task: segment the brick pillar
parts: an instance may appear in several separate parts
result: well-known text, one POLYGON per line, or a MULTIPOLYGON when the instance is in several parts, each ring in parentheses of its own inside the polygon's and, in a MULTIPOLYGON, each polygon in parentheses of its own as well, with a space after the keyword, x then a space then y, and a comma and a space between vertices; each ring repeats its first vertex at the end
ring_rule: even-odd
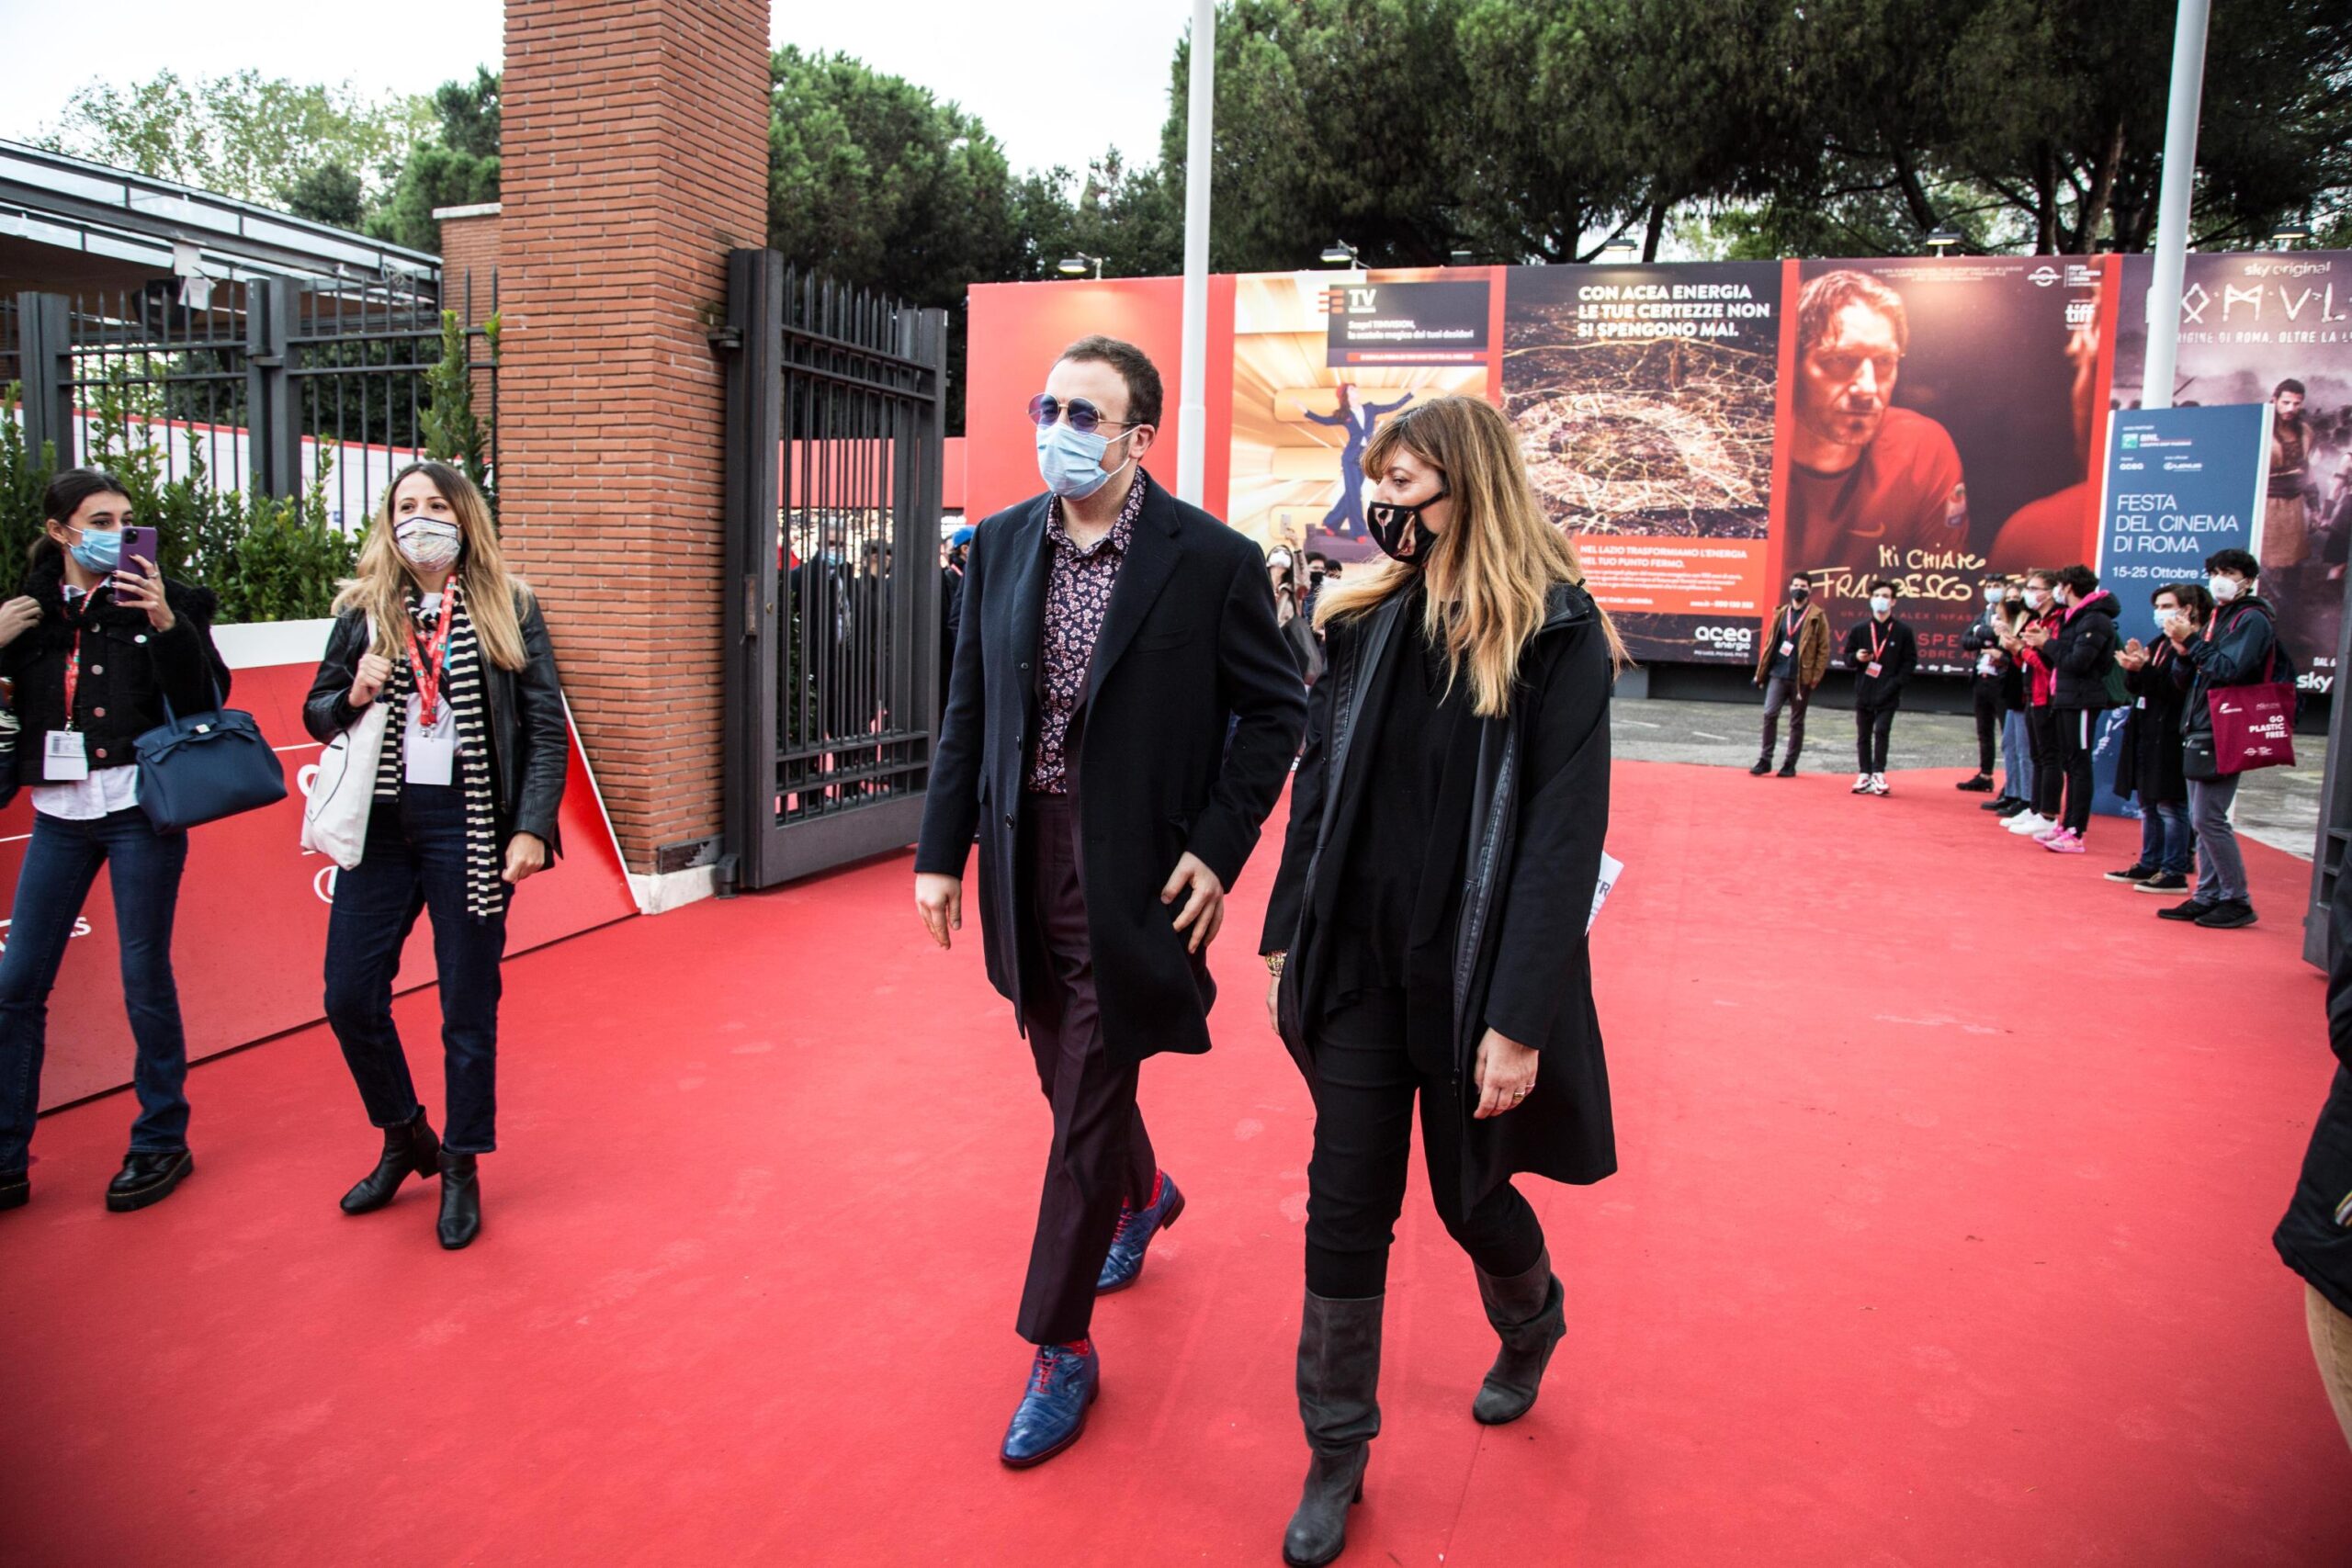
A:
MULTIPOLYGON (((654 874, 658 849, 718 834, 721 827, 723 366, 707 335, 724 317, 728 251, 765 243, 770 82, 767 0, 506 0, 503 98, 500 448, 502 524, 512 556, 541 592, 582 737, 632 874, 654 874)), ((639 884, 640 899, 659 907, 675 894, 639 884)))
POLYGON ((439 226, 445 307, 458 310, 467 326, 479 326, 494 310, 494 279, 501 264, 500 229, 502 209, 498 202, 436 209, 432 212, 439 226))

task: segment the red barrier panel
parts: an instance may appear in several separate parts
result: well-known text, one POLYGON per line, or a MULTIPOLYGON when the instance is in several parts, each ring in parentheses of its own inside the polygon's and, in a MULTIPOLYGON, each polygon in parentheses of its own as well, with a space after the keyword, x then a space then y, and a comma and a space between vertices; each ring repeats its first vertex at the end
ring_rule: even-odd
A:
MULTIPOLYGON (((318 1021, 322 1016, 323 946, 335 867, 299 844, 304 790, 320 748, 304 730, 300 713, 331 622, 218 628, 218 639, 235 675, 230 705, 251 712, 288 771, 289 796, 275 806, 196 829, 178 905, 173 951, 190 1058, 198 1059, 318 1021)), ((85 904, 51 1000, 41 1105, 46 1109, 128 1083, 134 1053, 123 1006, 110 891, 102 875, 85 904)), ((517 891, 509 922, 510 955, 635 913, 627 874, 574 731, 560 825, 566 855, 517 891)), ((29 795, 22 795, 0 815, 0 886, 12 899, 33 820, 29 795)), ((435 976, 428 922, 421 919, 402 958, 401 989, 431 984, 435 976)))

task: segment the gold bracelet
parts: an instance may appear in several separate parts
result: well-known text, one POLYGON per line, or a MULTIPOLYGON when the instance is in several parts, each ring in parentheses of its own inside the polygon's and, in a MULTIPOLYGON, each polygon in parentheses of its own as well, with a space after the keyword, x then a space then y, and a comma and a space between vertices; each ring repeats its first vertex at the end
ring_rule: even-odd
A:
POLYGON ((1271 975, 1276 978, 1280 978, 1283 972, 1287 956, 1287 953, 1276 953, 1263 955, 1264 961, 1271 975))

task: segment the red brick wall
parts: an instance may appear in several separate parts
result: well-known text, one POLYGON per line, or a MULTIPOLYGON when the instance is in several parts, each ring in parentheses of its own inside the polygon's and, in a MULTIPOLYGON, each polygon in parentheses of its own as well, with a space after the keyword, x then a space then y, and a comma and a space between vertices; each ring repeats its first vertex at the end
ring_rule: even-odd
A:
POLYGON ((723 368, 706 334, 723 315, 727 252, 765 243, 769 9, 765 0, 506 0, 503 98, 500 443, 502 525, 513 557, 543 594, 568 693, 630 869, 650 873, 656 846, 718 832, 721 812, 720 638, 723 368))
POLYGON ((479 325, 493 310, 494 277, 501 265, 500 213, 494 207, 492 210, 476 216, 445 218, 439 220, 445 306, 460 310, 469 327, 479 325))

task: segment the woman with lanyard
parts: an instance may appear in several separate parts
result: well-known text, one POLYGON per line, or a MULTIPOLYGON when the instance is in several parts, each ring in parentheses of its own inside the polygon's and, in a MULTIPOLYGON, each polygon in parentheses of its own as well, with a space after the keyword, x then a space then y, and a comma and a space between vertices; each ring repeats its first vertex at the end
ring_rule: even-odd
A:
POLYGON ((380 1163, 341 1200, 347 1214, 383 1208, 409 1173, 443 1179, 437 1235, 445 1249, 467 1247, 481 1227, 477 1157, 494 1149, 494 1068, 506 908, 513 887, 543 868, 558 850, 557 823, 568 763, 569 734, 548 636, 536 598, 506 570, 487 503, 461 472, 437 462, 413 464, 396 478, 336 603, 339 617, 304 711, 309 730, 323 743, 353 727, 374 702, 390 704, 361 861, 336 877, 325 960, 326 1011, 371 1120, 385 1134, 380 1163), (446 1081, 446 1137, 437 1138, 416 1096, 390 1006, 402 948, 420 912, 430 914, 442 1009, 446 1081))
POLYGON ((1306 1292, 1295 1377, 1311 1466, 1283 1549, 1288 1563, 1324 1564, 1339 1555, 1380 1420, 1376 1397, 1388 1256, 1407 1183, 1417 1103, 1432 1197, 1446 1230, 1469 1255, 1499 1352, 1470 1408, 1479 1423, 1506 1424, 1528 1411, 1565 1325, 1565 1300, 1535 1213, 1510 1179, 1519 1172, 1589 1184, 1615 1169, 1613 1134, 1586 941, 1609 812, 1609 691, 1623 648, 1526 479, 1517 436, 1500 412, 1477 398, 1446 396, 1415 405, 1372 437, 1363 468, 1377 486, 1366 520, 1389 563, 1323 596, 1329 670, 1312 692, 1310 725, 1261 947, 1273 976, 1269 1012, 1308 1081, 1317 1111, 1306 1230, 1306 1292))
POLYGON ((17 779, 29 787, 35 815, 0 960, 0 1210, 28 1201, 28 1162, 45 1048, 48 999, 85 898, 102 865, 109 872, 125 1002, 137 1053, 133 1087, 140 1109, 124 1164, 107 1190, 107 1208, 128 1213, 164 1200, 194 1168, 187 1139, 186 1047, 170 953, 177 894, 188 848, 186 832, 158 832, 139 807, 134 739, 166 721, 165 699, 183 714, 218 705, 231 682, 209 628, 217 602, 210 592, 164 578, 148 556, 122 558, 123 529, 132 522, 131 503, 119 482, 99 469, 76 468, 56 475, 44 496, 44 535, 35 542, 22 596, 0 606, 0 674, 14 681, 17 779))

